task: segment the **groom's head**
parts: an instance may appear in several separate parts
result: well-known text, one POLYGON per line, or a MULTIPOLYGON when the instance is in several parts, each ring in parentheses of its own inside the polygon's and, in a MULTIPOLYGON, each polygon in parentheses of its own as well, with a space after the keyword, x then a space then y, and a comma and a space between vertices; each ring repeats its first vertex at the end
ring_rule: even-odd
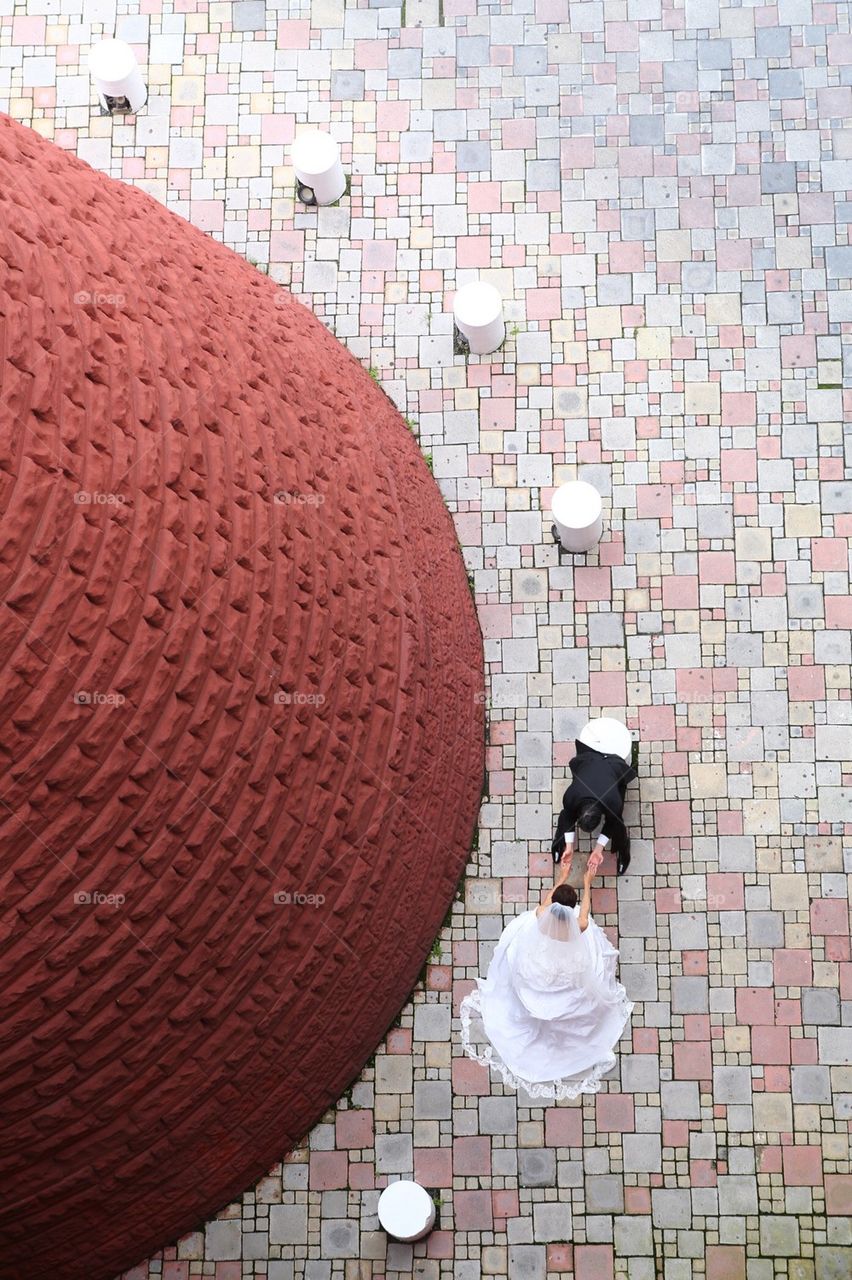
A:
POLYGON ((578 825, 586 832, 592 832, 599 826, 603 819, 603 807, 598 801, 587 800, 580 807, 577 816, 578 825))
POLYGON ((572 908, 576 906, 577 900, 577 893, 575 889, 567 884, 561 884, 554 889, 551 901, 555 904, 572 908))

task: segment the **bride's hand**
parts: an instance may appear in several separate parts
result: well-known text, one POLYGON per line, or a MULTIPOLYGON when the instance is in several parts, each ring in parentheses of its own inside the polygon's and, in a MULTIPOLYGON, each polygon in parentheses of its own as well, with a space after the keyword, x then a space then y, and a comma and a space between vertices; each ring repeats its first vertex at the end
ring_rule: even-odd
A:
POLYGON ((603 852, 597 847, 590 856, 588 862, 586 872, 585 879, 590 882, 592 878, 599 868, 603 859, 603 852))

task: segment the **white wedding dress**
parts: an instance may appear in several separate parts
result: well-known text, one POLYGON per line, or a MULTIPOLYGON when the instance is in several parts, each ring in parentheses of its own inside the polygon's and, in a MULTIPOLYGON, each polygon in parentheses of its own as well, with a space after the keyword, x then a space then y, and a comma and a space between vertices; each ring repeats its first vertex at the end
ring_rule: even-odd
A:
POLYGON ((615 975, 618 952, 591 918, 585 931, 579 931, 578 909, 552 904, 538 918, 534 909, 517 917, 503 930, 485 979, 461 1002, 462 1044, 467 1055, 495 1070, 510 1087, 522 1088, 531 1096, 552 1099, 574 1098, 600 1089, 601 1078, 615 1066, 614 1048, 627 1026, 633 1006, 615 975))

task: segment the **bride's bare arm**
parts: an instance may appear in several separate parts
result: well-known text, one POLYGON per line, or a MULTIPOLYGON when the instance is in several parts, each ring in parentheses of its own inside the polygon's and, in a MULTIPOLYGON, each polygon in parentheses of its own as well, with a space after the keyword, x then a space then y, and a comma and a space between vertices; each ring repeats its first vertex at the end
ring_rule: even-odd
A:
POLYGON ((578 921, 581 933, 586 930, 589 924, 591 891, 592 870, 587 866, 583 883, 583 892, 578 921))
POLYGON ((567 881, 570 871, 570 858, 567 863, 563 863, 560 867, 560 874, 553 886, 544 896, 540 905, 536 910, 536 915, 539 916, 544 909, 551 905, 554 890, 567 881))

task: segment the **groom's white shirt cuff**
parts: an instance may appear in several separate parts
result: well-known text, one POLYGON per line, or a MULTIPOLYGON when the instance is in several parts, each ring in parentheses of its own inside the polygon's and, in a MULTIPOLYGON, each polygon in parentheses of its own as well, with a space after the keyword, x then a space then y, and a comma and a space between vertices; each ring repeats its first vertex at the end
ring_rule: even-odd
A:
POLYGON ((609 838, 603 835, 598 837, 597 843, 601 848, 606 848, 609 843, 609 838))

